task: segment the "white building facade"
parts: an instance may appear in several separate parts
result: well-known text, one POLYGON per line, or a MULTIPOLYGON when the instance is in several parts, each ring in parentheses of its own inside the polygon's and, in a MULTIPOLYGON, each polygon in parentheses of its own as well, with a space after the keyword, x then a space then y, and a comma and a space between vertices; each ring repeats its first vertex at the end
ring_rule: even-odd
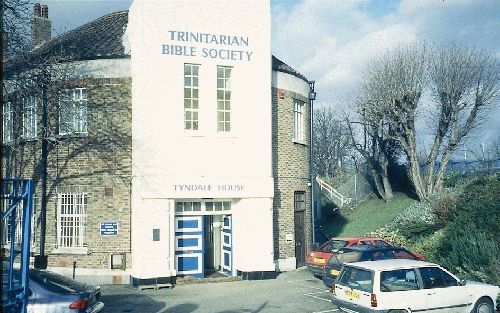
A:
POLYGON ((131 48, 132 94, 133 181, 132 186, 132 249, 133 277, 139 279, 185 275, 205 277, 208 271, 222 269, 227 275, 235 275, 239 272, 274 271, 273 234, 273 194, 271 124, 271 79, 270 14, 268 1, 212 1, 209 6, 206 1, 163 2, 135 1, 130 10, 127 32, 131 48))

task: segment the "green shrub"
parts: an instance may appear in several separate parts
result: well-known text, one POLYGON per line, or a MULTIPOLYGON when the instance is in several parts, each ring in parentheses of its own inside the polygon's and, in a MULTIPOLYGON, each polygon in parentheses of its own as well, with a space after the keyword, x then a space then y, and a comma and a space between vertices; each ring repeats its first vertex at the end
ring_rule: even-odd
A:
POLYGON ((486 177, 478 179, 467 186, 457 200, 456 205, 452 208, 451 213, 453 223, 458 226, 469 225, 470 227, 474 226, 479 231, 495 235, 495 242, 500 242, 500 180, 500 175, 494 175, 491 177, 486 177))
POLYGON ((500 284, 498 269, 498 261, 500 258, 500 247, 491 234, 476 229, 467 225, 459 225, 452 223, 444 231, 443 237, 436 251, 438 253, 437 262, 446 267, 453 272, 457 273, 461 278, 465 278, 482 281, 495 284, 500 284))
POLYGON ((436 230, 436 219, 433 210, 432 201, 425 201, 423 202, 416 202, 405 210, 393 220, 389 227, 398 230, 399 234, 409 239, 414 237, 431 234, 436 230))
POLYGON ((439 253, 440 253, 439 249, 442 241, 445 237, 444 230, 441 229, 432 234, 428 236, 422 237, 414 244, 411 246, 411 250, 419 253, 423 254, 426 260, 432 262, 439 262, 439 253))
POLYGON ((366 235, 366 236, 373 237, 379 237, 392 244, 396 246, 405 247, 409 244, 408 243, 405 237, 400 234, 397 229, 390 228, 392 227, 390 226, 385 226, 367 234, 366 235))

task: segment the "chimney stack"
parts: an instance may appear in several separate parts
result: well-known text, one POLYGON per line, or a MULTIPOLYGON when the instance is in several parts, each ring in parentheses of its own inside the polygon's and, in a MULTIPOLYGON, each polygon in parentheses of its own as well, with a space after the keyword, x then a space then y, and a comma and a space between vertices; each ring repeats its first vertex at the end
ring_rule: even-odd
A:
POLYGON ((40 3, 36 3, 34 6, 34 10, 33 15, 37 17, 41 17, 41 7, 40 3))
POLYGON ((40 5, 40 3, 34 3, 31 32, 32 34, 32 47, 38 46, 51 39, 51 22, 48 18, 48 5, 40 5))

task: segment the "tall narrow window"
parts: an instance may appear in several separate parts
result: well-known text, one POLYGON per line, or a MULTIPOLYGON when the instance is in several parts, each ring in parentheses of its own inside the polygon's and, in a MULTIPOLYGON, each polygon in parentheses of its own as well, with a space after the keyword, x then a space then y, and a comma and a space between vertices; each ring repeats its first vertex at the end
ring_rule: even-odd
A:
POLYGON ((59 115, 59 134, 62 135, 76 133, 87 133, 87 120, 88 98, 88 93, 86 88, 74 88, 63 92, 60 100, 59 115))
POLYGON ((57 227, 57 237, 58 247, 63 248, 83 248, 85 241, 85 225, 87 201, 88 201, 87 197, 85 193, 62 193, 58 195, 58 204, 57 227))
POLYGON ((13 140, 13 116, 12 103, 7 101, 4 105, 3 116, 3 141, 4 143, 9 142, 13 140))
POLYGON ((217 69, 217 112, 218 132, 229 132, 231 129, 231 90, 230 83, 231 73, 232 67, 218 66, 217 69))
POLYGON ((304 103, 300 101, 296 100, 294 102, 294 113, 293 117, 294 135, 294 139, 297 140, 301 140, 301 141, 305 140, 304 131, 304 103))
POLYGON ((23 129, 22 138, 34 138, 36 135, 36 110, 37 100, 36 96, 33 95, 23 99, 23 129))
POLYGON ((199 104, 199 65, 193 64, 184 64, 184 112, 185 130, 198 130, 199 124, 198 116, 199 104))
POLYGON ((305 193, 302 191, 296 191, 294 194, 294 210, 297 211, 305 211, 306 207, 305 206, 305 193))

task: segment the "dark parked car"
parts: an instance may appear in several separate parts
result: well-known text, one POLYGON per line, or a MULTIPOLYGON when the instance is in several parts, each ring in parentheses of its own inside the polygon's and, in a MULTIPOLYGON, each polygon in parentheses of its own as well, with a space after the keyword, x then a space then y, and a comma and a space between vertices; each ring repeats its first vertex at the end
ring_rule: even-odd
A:
MULTIPOLYGON (((62 313, 96 313, 102 310, 105 305, 100 301, 101 295, 100 287, 87 285, 67 277, 44 270, 30 270, 29 275, 29 294, 27 308, 27 312, 32 313, 49 313, 53 312, 62 313)), ((14 285, 19 285, 19 271, 14 271, 14 285)), ((3 277, 3 288, 6 287, 7 274, 4 270, 3 277)), ((6 296, 3 292, 2 297, 4 301, 6 296)))
POLYGON ((322 275, 323 270, 326 263, 335 252, 340 248, 360 245, 379 246, 391 246, 391 244, 380 238, 364 237, 335 237, 318 246, 313 244, 312 250, 307 254, 306 263, 308 269, 313 275, 318 277, 322 275))
POLYGON ((406 259, 419 260, 419 257, 405 249, 404 248, 391 246, 387 247, 359 246, 352 247, 347 247, 339 249, 336 253, 334 253, 325 266, 323 272, 322 279, 325 285, 330 288, 341 271, 343 264, 348 263, 364 261, 372 261, 388 259, 406 259))

